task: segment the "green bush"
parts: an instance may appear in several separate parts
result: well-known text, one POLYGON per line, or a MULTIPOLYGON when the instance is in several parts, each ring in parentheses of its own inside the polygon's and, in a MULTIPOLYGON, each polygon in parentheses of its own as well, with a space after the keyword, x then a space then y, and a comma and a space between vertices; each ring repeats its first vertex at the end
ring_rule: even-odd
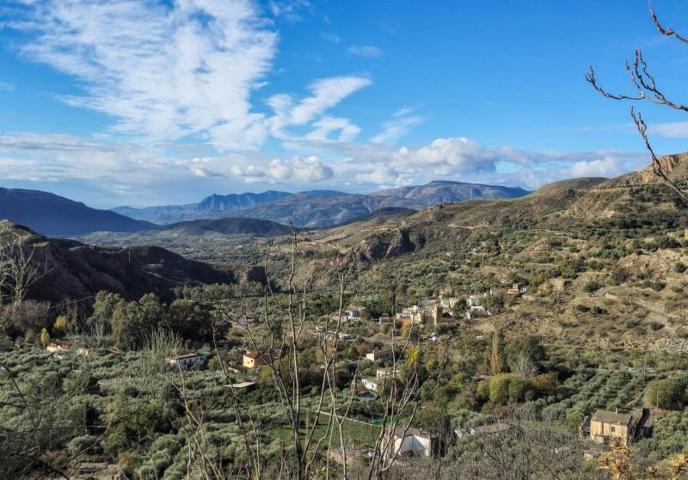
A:
POLYGON ((497 404, 504 405, 510 402, 517 402, 523 400, 528 385, 526 380, 522 376, 512 373, 494 375, 490 380, 489 385, 489 399, 492 403, 497 404))
POLYGON ((92 435, 83 435, 72 439, 68 442, 67 447, 69 451, 72 455, 76 455, 85 453, 92 454, 97 454, 102 450, 98 438, 92 435))
POLYGON ((682 409, 688 402, 688 377, 683 376, 653 381, 649 384, 645 393, 645 400, 648 405, 668 409, 682 409))

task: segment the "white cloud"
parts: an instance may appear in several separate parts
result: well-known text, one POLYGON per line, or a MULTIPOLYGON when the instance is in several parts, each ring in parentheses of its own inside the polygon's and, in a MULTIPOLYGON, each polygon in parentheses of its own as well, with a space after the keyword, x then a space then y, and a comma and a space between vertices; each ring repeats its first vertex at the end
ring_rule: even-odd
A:
POLYGON ((338 44, 341 43, 341 38, 337 35, 333 33, 327 32, 322 32, 321 35, 324 39, 330 42, 338 44))
POLYGON ((274 17, 279 17, 293 23, 303 20, 302 11, 310 8, 311 4, 309 0, 271 0, 268 4, 270 11, 274 17))
POLYGON ((305 125, 311 122, 328 110, 338 104, 344 99, 353 93, 371 84, 369 78, 352 75, 325 78, 314 81, 309 86, 310 96, 306 97, 295 103, 292 97, 286 94, 281 94, 273 96, 268 100, 268 104, 272 107, 275 113, 272 119, 273 127, 273 134, 279 135, 284 127, 292 125, 305 125))
POLYGON ((680 122, 671 122, 652 124, 649 126, 650 134, 655 134, 662 137, 669 138, 680 138, 678 139, 688 138, 688 121, 682 121, 680 122))
MULTIPOLYGON (((182 194, 185 201, 193 200, 202 193, 238 191, 242 184, 253 184, 256 190, 269 188, 274 184, 293 191, 326 181, 328 188, 372 188, 425 183, 432 180, 446 179, 535 188, 544 183, 577 176, 613 176, 645 167, 648 155, 617 152, 576 152, 570 153, 517 150, 509 147, 487 147, 465 138, 441 138, 417 147, 393 147, 381 144, 309 140, 323 151, 317 155, 299 155, 281 158, 253 151, 221 154, 195 145, 166 144, 150 145, 135 143, 106 143, 86 140, 66 135, 49 135, 25 133, 0 135, 0 177, 9 182, 27 182, 35 184, 35 188, 53 190, 48 184, 75 182, 101 192, 106 198, 122 198, 118 203, 138 204, 156 202, 171 203, 182 194)), ((326 116, 320 127, 330 122, 334 125, 348 125, 346 120, 326 116)))
MULTIPOLYGON (((666 122, 652 123, 648 125, 649 135, 667 138, 684 139, 688 138, 688 121, 679 121, 675 122, 666 122)), ((637 127, 631 122, 623 124, 593 125, 587 125, 576 127, 574 131, 585 132, 595 132, 630 133, 637 134, 637 127)))
POLYGON ((312 124, 316 128, 303 138, 310 141, 324 141, 331 140, 330 135, 334 132, 339 132, 338 141, 344 142, 348 142, 353 140, 357 137, 361 130, 359 127, 351 123, 348 119, 325 116, 312 124))
POLYGON ((356 182, 366 184, 374 184, 374 185, 387 187, 392 185, 397 186, 407 185, 413 183, 413 178, 403 173, 396 170, 388 165, 378 165, 371 170, 356 174, 355 177, 356 182))
POLYGON ((92 182, 112 191, 125 179, 130 192, 140 192, 149 188, 164 188, 168 182, 181 182, 190 177, 207 181, 224 179, 247 183, 282 184, 292 188, 329 179, 333 176, 333 168, 315 156, 283 158, 267 157, 257 152, 238 153, 204 156, 188 156, 185 148, 176 145, 154 146, 132 143, 107 144, 88 141, 67 135, 19 134, 0 135, 0 178, 10 181, 44 182, 81 181, 92 182))
POLYGON ((369 58, 378 58, 383 55, 383 51, 378 47, 371 45, 355 45, 348 48, 350 54, 362 57, 369 58))
POLYGON ((390 120, 382 123, 382 131, 371 138, 371 142, 376 143, 393 143, 408 133, 413 127, 418 125, 424 121, 423 117, 417 115, 413 115, 413 110, 405 107, 395 112, 390 120))
POLYGON ((461 137, 457 138, 438 138, 427 145, 417 149, 410 149, 404 146, 398 150, 393 157, 392 164, 400 167, 433 169, 438 172, 457 173, 468 174, 482 172, 491 172, 496 170, 496 163, 501 160, 509 159, 516 160, 512 150, 504 148, 494 149, 482 147, 467 138, 461 137))
POLYGON ((252 164, 245 167, 238 166, 232 167, 232 174, 239 177, 243 177, 246 182, 251 183, 264 182, 275 183, 294 182, 300 184, 308 184, 322 181, 331 178, 333 174, 333 169, 314 156, 304 157, 295 156, 289 159, 273 159, 265 165, 252 164))
POLYGON ((228 176, 223 173, 209 168, 204 165, 210 163, 211 159, 206 157, 207 158, 196 158, 192 159, 189 169, 194 176, 205 178, 225 178, 228 176))
POLYGON ((265 135, 262 115, 251 112, 250 95, 267 72, 275 53, 277 34, 266 27, 249 0, 181 0, 169 5, 157 2, 69 0, 41 0, 25 8, 26 18, 17 19, 10 25, 34 36, 22 51, 29 57, 80 79, 85 86, 85 95, 64 99, 71 104, 100 111, 117 119, 116 130, 121 132, 170 139, 201 133, 208 135, 215 144, 226 147, 244 147, 259 143, 265 135))
POLYGON ((139 186, 152 182, 160 178, 168 178, 179 169, 169 166, 175 160, 163 156, 146 146, 126 143, 110 144, 97 143, 66 135, 22 134, 10 134, 0 136, 0 177, 9 180, 20 180, 50 182, 66 180, 87 180, 101 182, 105 184, 120 184, 124 178, 132 186, 139 186))
POLYGON ((330 144, 346 155, 346 160, 337 166, 336 178, 353 179, 353 183, 376 185, 398 185, 419 184, 434 180, 445 179, 536 188, 542 184, 557 180, 579 176, 613 176, 645 167, 647 160, 646 155, 638 153, 608 152, 562 152, 518 150, 508 146, 496 147, 486 147, 464 137, 439 138, 419 147, 407 147, 395 148, 382 144, 355 145, 351 144, 330 144))
POLYGON ((570 177, 612 177, 617 176, 625 171, 623 163, 621 159, 616 157, 605 156, 601 158, 590 160, 584 160, 576 162, 570 169, 570 177))

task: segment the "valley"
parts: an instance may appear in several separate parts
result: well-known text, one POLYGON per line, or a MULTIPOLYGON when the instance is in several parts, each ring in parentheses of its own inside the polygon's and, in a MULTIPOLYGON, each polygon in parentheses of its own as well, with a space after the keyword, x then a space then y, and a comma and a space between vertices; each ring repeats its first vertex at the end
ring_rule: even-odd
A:
MULTIPOLYGON (((442 445, 444 462, 447 475, 465 475, 472 468, 490 469, 491 463, 469 468, 464 460, 473 452, 539 432, 529 442, 515 444, 526 449, 566 448, 566 455, 533 462, 526 468, 545 468, 539 461, 595 479, 602 474, 582 457, 606 458, 605 448, 576 433, 605 412, 648 412, 655 428, 627 440, 656 463, 674 454, 688 436, 682 425, 686 407, 682 394, 670 394, 688 379, 688 276, 688 209, 652 177, 641 172, 616 179, 584 178, 550 184, 523 198, 443 203, 420 211, 391 207, 352 222, 326 229, 291 229, 277 223, 233 218, 186 222, 137 233, 91 233, 74 240, 51 240, 7 223, 2 228, 16 231, 46 273, 27 290, 33 306, 5 327, 13 345, 0 359, 25 390, 39 369, 78 387, 78 395, 98 416, 96 423, 75 424, 67 416, 56 421, 67 430, 89 432, 83 437, 62 440, 71 452, 81 444, 91 461, 139 476, 157 472, 176 479, 185 459, 183 446, 197 428, 237 443, 242 427, 231 418, 252 422, 252 440, 265 447, 259 458, 265 469, 293 431, 273 381, 283 359, 295 359, 304 376, 298 381, 304 418, 299 435, 332 439, 341 420, 344 444, 352 457, 381 448, 380 439, 405 427, 442 445), (154 440, 142 440, 143 431, 102 430, 97 424, 112 422, 112 415, 135 415, 140 401, 156 404, 139 428, 156 430, 154 440), (166 361, 184 353, 203 356, 200 369, 170 368, 166 361), (193 414, 193 404, 207 410, 205 423, 185 428, 179 422, 193 414), (322 397, 317 386, 324 381, 338 382, 334 396, 322 397), (457 436, 459 431, 500 430, 500 434, 457 436), (346 416, 330 413, 341 404, 348 404, 346 416), (255 352, 254 365, 246 367, 246 352, 255 352), (297 337, 282 335, 293 324, 297 337), (347 399, 348 381, 356 400, 347 399), (133 447, 137 457, 121 457, 133 447), (399 361, 384 356, 394 350, 399 361)), ((208 437, 208 459, 235 461, 251 452, 222 453, 208 437)), ((421 451, 419 461, 399 463, 394 469, 405 476, 428 465, 421 451)), ((3 391, 4 403, 18 401, 11 383, 3 391)), ((352 463, 353 475, 365 475, 364 463, 352 463)), ((22 418, 22 408, 5 410, 22 418)), ((322 454, 335 459, 335 448, 322 454)))

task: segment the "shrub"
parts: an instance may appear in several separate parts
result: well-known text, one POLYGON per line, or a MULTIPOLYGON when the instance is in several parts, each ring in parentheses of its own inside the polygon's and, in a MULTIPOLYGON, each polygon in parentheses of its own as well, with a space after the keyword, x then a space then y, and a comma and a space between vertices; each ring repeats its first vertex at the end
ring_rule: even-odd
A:
POLYGON ((490 396, 490 383, 488 380, 484 380, 479 383, 476 390, 476 395, 478 399, 483 400, 487 400, 490 396))
POLYGON ((612 272, 611 276, 613 281, 617 284, 621 284, 625 282, 629 279, 630 275, 629 271, 622 267, 616 267, 612 272))
POLYGON ((650 383, 647 388, 645 394, 646 403, 649 405, 667 409, 680 409, 684 407, 688 401, 686 393, 686 388, 688 385, 688 377, 674 377, 672 378, 658 380, 650 383))
POLYGON ((530 386, 533 390, 538 396, 544 396, 554 394, 558 389, 559 383, 555 375, 549 373, 538 375, 530 379, 530 386))
POLYGON ((93 454, 98 453, 102 450, 101 449, 98 438, 92 435, 85 435, 76 437, 69 441, 67 445, 69 452, 73 455, 75 455, 86 452, 93 454))
POLYGON ((45 347, 47 347, 50 342, 50 335, 47 330, 43 328, 40 333, 40 343, 45 347))
POLYGON ((61 331, 63 332, 67 330, 68 324, 69 323, 68 318, 64 315, 59 315, 56 319, 54 323, 53 328, 54 330, 61 331))
POLYGON ((511 373, 494 375, 490 380, 489 385, 489 399, 492 403, 504 405, 510 402, 515 402, 523 400, 527 386, 527 383, 523 377, 519 375, 511 373))

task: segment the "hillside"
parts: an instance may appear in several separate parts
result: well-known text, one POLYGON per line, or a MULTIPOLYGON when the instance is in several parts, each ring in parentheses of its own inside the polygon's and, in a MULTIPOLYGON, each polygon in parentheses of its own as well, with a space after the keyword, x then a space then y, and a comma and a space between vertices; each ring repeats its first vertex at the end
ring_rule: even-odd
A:
POLYGON ((33 285, 29 293, 29 298, 59 303, 68 299, 80 299, 89 297, 101 290, 116 292, 128 298, 135 299, 148 292, 154 292, 164 297, 169 296, 173 287, 186 284, 234 282, 233 273, 221 272, 201 262, 193 261, 159 247, 149 246, 139 246, 128 248, 106 248, 87 245, 73 240, 49 238, 35 233, 26 228, 3 220, 0 224, 0 241, 12 237, 20 237, 24 249, 33 252, 33 262, 43 273, 39 281, 33 285))
POLYGON ((167 224, 190 220, 219 218, 227 216, 262 219, 284 224, 293 223, 295 227, 314 228, 326 228, 365 217, 377 210, 388 208, 420 209, 441 203, 475 199, 514 198, 529 193, 524 189, 445 181, 434 181, 425 185, 395 188, 369 194, 355 194, 325 190, 314 190, 290 194, 282 192, 270 191, 257 194, 251 193, 228 195, 211 195, 197 204, 164 206, 139 209, 120 207, 113 210, 136 219, 145 220, 160 224, 167 224))
MULTIPOLYGON (((482 328, 489 331, 497 325, 506 326, 509 331, 528 331, 541 336, 556 349, 591 348, 590 355, 613 355, 615 350, 594 353, 600 345, 642 351, 660 344, 668 337, 688 335, 688 324, 684 313, 688 308, 685 292, 688 288, 688 211, 671 190, 651 178, 628 185, 628 179, 642 177, 644 172, 609 180, 596 178, 574 179, 547 185, 524 198, 457 203, 433 207, 401 218, 390 217, 381 222, 357 222, 310 235, 308 246, 311 258, 322 256, 319 264, 305 267, 302 276, 317 273, 321 282, 330 281, 326 266, 335 251, 347 257, 362 271, 356 288, 364 292, 385 284, 398 291, 401 303, 409 303, 445 291, 457 295, 486 294, 498 314, 483 321, 482 328), (514 281, 528 286, 528 295, 515 299, 506 298, 503 293, 514 281)), ((682 158, 673 168, 684 169, 686 159, 682 158)))
POLYGON ((73 201, 50 193, 33 190, 0 188, 0 220, 5 219, 27 226, 41 234, 55 236, 70 236, 100 231, 129 232, 141 231, 151 228, 152 224, 132 219, 114 212, 90 208, 82 203, 73 201))
POLYGON ((224 235, 239 235, 272 236, 287 235, 292 231, 289 226, 270 221, 248 218, 223 217, 215 220, 197 220, 180 222, 159 228, 158 231, 171 234, 194 235, 203 235, 209 233, 216 233, 224 235))
POLYGON ((420 209, 437 204, 476 199, 487 199, 514 198, 526 195, 530 192, 521 188, 515 188, 447 181, 433 181, 425 185, 403 187, 381 191, 370 195, 380 200, 380 207, 400 207, 416 209, 420 209))

